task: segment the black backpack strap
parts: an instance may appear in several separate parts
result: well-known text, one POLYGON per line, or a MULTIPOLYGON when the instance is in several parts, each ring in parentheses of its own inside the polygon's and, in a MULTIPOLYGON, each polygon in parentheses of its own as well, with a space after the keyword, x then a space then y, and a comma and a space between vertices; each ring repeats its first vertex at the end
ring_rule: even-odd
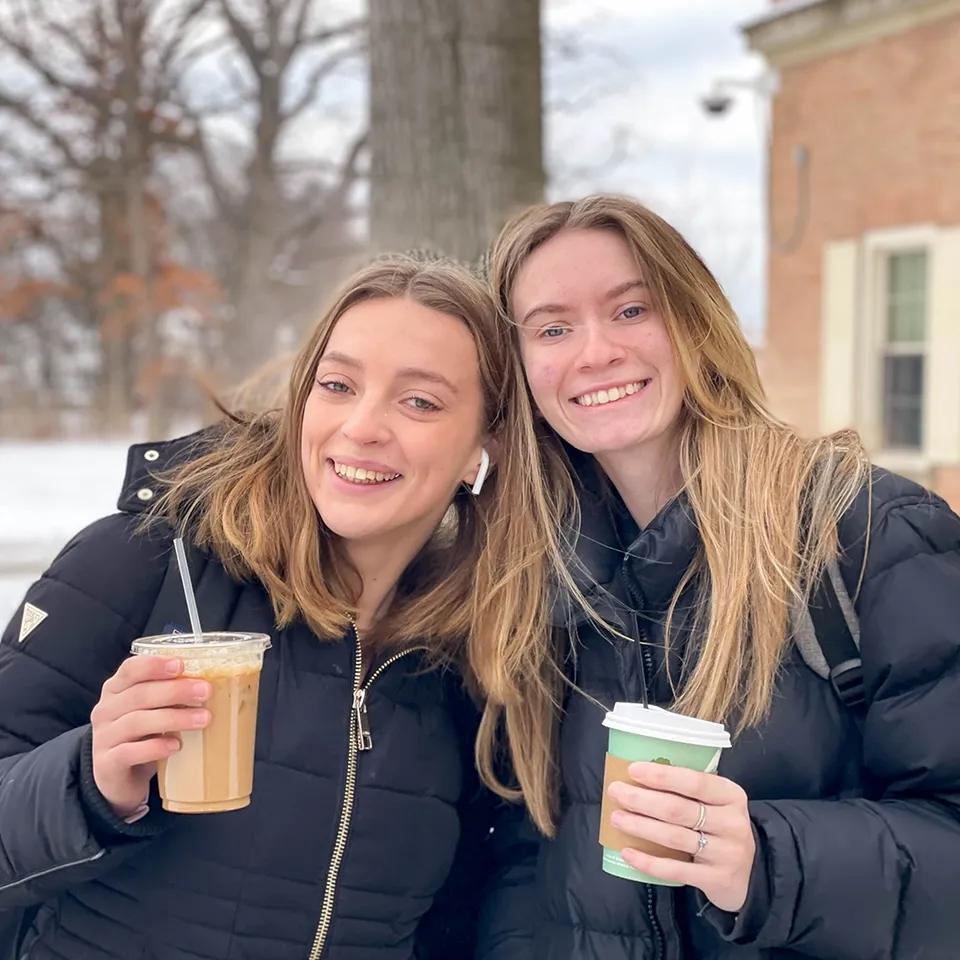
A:
POLYGON ((862 712, 866 705, 866 700, 860 651, 843 611, 829 569, 822 572, 819 582, 809 605, 809 613, 814 626, 817 641, 830 669, 830 682, 841 702, 852 711, 862 712))

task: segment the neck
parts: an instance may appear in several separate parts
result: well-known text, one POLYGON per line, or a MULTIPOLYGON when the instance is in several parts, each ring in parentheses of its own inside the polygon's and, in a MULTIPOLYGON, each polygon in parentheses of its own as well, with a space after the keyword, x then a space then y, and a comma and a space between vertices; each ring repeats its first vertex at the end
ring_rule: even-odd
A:
POLYGON ((631 515, 641 528, 647 527, 667 502, 679 492, 683 484, 675 436, 671 434, 665 434, 634 447, 609 453, 596 454, 596 459, 619 493, 631 515))
POLYGON ((354 542, 346 543, 346 552, 358 575, 362 585, 357 604, 356 617, 358 631, 369 630, 389 607, 393 599, 401 575, 425 543, 425 539, 414 544, 404 543, 385 545, 381 542, 360 543, 354 542))

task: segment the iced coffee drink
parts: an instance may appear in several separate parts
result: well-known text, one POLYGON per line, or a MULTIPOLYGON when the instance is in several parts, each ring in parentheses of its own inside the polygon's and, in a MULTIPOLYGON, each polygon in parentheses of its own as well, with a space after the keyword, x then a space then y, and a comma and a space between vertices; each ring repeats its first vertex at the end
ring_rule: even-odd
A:
POLYGON ((210 711, 211 721, 204 729, 178 732, 182 748, 158 765, 158 785, 164 809, 179 813, 213 813, 239 809, 249 804, 252 792, 259 684, 264 651, 270 646, 270 639, 264 634, 225 633, 204 633, 201 637, 179 634, 146 638, 136 641, 132 648, 134 654, 180 658, 184 665, 183 676, 206 680, 211 685, 211 695, 204 705, 210 711))

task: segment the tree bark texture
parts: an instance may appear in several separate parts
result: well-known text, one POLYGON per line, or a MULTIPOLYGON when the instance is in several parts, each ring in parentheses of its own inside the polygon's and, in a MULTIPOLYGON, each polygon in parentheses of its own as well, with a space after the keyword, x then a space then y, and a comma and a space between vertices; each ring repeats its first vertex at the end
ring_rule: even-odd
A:
POLYGON ((513 208, 542 200, 545 180, 542 139, 542 98, 539 0, 369 0, 371 127, 370 243, 375 252, 426 246, 468 262, 480 256, 513 208))

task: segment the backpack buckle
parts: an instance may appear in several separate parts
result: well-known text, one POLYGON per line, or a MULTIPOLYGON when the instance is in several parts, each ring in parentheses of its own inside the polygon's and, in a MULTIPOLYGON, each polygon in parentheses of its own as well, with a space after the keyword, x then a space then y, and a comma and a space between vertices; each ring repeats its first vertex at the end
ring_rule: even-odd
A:
POLYGON ((843 661, 831 670, 829 680, 837 696, 846 707, 851 708, 863 706, 866 702, 866 697, 863 678, 862 662, 860 658, 843 661))

